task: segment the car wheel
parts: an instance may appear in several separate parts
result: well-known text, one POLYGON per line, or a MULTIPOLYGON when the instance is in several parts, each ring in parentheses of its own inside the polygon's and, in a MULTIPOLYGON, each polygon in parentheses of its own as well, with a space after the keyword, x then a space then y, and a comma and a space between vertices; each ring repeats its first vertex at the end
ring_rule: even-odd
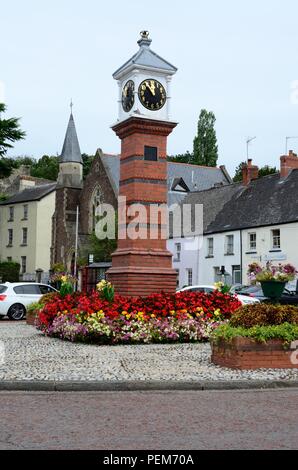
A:
POLYGON ((10 307, 10 308, 7 315, 10 320, 17 321, 23 320, 26 314, 26 310, 24 306, 21 304, 15 304, 10 307))

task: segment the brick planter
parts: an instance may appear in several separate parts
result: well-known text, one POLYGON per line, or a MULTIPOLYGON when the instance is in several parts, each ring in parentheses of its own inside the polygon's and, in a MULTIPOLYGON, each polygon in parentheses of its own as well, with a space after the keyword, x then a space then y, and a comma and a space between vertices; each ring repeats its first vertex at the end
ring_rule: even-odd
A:
POLYGON ((295 355, 295 348, 285 347, 283 340, 273 340, 265 343, 261 343, 251 339, 242 337, 237 337, 229 341, 221 340, 217 342, 211 341, 212 353, 212 363, 220 366, 234 369, 249 370, 264 368, 290 369, 294 368, 298 368, 298 364, 294 363, 298 356, 298 351, 295 355))

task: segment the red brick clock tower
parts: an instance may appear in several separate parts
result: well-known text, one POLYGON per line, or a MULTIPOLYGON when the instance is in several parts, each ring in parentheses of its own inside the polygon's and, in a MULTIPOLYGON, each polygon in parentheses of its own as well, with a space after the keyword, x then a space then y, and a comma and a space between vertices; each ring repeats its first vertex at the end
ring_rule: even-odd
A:
POLYGON ((170 84, 172 76, 178 70, 150 49, 149 32, 143 31, 139 42, 140 50, 112 76, 118 81, 119 91, 119 112, 118 121, 112 128, 121 141, 120 186, 119 190, 118 227, 119 236, 118 247, 112 258, 112 267, 108 272, 108 279, 114 284, 116 293, 129 296, 146 295, 156 292, 175 292, 177 274, 172 265, 172 255, 167 249, 166 237, 167 229, 167 138, 178 123, 170 121, 170 84))

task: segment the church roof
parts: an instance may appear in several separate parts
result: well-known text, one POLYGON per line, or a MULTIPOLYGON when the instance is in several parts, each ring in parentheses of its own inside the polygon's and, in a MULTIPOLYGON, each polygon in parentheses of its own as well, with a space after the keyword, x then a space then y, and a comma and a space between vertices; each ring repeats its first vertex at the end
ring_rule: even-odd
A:
POLYGON ((152 41, 149 37, 149 33, 145 31, 141 33, 141 40, 137 41, 140 47, 139 51, 135 54, 123 65, 113 74, 113 79, 118 79, 130 70, 136 67, 146 69, 155 69, 159 71, 163 71, 171 75, 177 72, 178 69, 160 56, 150 49, 150 45, 152 41))
POLYGON ((62 163, 66 163, 70 162, 77 163, 83 163, 78 139, 76 131, 74 119, 72 113, 71 113, 66 133, 62 151, 59 161, 62 163))

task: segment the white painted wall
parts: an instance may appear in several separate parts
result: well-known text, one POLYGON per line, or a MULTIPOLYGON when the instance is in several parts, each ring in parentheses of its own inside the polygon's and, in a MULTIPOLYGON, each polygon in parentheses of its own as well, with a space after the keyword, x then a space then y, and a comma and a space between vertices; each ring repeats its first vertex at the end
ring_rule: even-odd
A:
POLYGON ((192 268, 193 280, 192 285, 197 285, 199 281, 199 246, 200 240, 197 236, 192 238, 179 238, 171 239, 167 241, 167 247, 170 252, 173 253, 173 265, 174 269, 179 270, 179 289, 187 285, 188 285, 188 277, 187 270, 192 268), (181 248, 180 261, 177 261, 176 255, 177 251, 176 246, 179 242, 181 244, 181 248))
POLYGON ((246 284, 247 280, 247 268, 250 263, 257 262, 264 264, 268 261, 272 261, 276 263, 292 263, 298 270, 298 222, 295 223, 257 228, 253 229, 243 230, 242 234, 243 242, 243 279, 246 284), (280 251, 274 251, 272 245, 272 230, 276 229, 280 229, 281 241, 281 246, 280 251), (257 246, 254 253, 250 250, 248 242, 249 233, 256 233, 257 239, 257 246))

